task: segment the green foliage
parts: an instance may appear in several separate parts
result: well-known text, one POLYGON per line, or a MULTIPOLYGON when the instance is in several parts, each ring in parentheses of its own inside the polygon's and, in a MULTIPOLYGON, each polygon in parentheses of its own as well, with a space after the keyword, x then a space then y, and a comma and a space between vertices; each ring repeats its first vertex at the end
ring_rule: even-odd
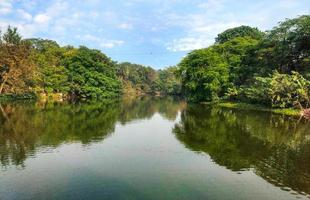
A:
POLYGON ((122 82, 123 84, 124 93, 130 92, 130 90, 133 90, 135 94, 149 94, 154 93, 153 87, 156 79, 157 79, 157 72, 153 69, 151 67, 147 67, 142 65, 134 64, 128 62, 124 62, 117 65, 117 75, 122 82))
POLYGON ((180 95, 181 93, 181 85, 180 80, 176 77, 177 69, 176 67, 169 67, 161 71, 160 69, 158 72, 158 79, 156 82, 156 89, 154 90, 158 91, 163 94, 168 95, 180 95))
POLYGON ((299 104, 307 106, 309 99, 309 91, 310 65, 310 16, 301 16, 294 19, 289 19, 279 24, 279 26, 264 34, 255 28, 244 26, 229 29, 218 35, 215 44, 205 49, 195 50, 188 54, 180 63, 178 67, 178 74, 181 78, 182 87, 186 97, 192 101, 211 101, 222 99, 236 100, 262 104, 278 108, 285 108, 295 106, 299 104), (273 73, 274 69, 281 73, 273 73))
POLYGON ((16 45, 20 44, 22 40, 22 38, 19 34, 16 27, 11 28, 13 27, 8 26, 7 30, 2 36, 1 42, 2 41, 4 43, 16 45))
POLYGON ((237 37, 250 37, 254 39, 258 39, 258 40, 262 38, 264 34, 256 28, 248 27, 250 26, 243 26, 245 25, 229 29, 219 34, 218 35, 216 39, 216 43, 222 44, 237 37))
POLYGON ((110 98, 118 96, 121 90, 121 86, 118 80, 116 75, 115 64, 112 60, 98 50, 93 50, 82 46, 78 49, 73 49, 66 52, 65 51, 64 58, 62 61, 62 65, 65 66, 68 71, 68 77, 70 94, 77 97, 86 99, 91 98, 101 99, 102 98, 110 98))
POLYGON ((38 75, 36 76, 36 80, 37 92, 42 92, 50 94, 51 93, 64 93, 66 94, 69 90, 67 70, 64 66, 61 66, 61 61, 62 61, 65 50, 59 46, 56 42, 48 40, 36 39, 29 39, 34 49, 33 54, 33 59, 34 59, 38 69, 38 75))
POLYGON ((186 96, 190 101, 210 101, 217 100, 225 91, 228 85, 229 76, 229 72, 228 65, 226 61, 222 56, 218 50, 218 46, 213 46, 205 49, 196 50, 190 53, 183 59, 179 65, 178 73, 181 78, 182 86, 186 96))
POLYGON ((217 101, 221 99, 225 99, 252 102, 280 108, 291 107, 297 104, 307 106, 309 93, 310 65, 310 15, 305 15, 292 19, 288 19, 269 31, 264 33, 257 29, 247 26, 242 26, 226 30, 218 35, 215 44, 207 48, 192 51, 181 61, 177 67, 170 67, 163 70, 156 70, 146 66, 128 63, 129 62, 117 64, 98 50, 89 49, 85 47, 75 48, 71 46, 61 47, 53 40, 33 39, 23 40, 15 28, 8 27, 7 31, 0 38, 0 93, 22 94, 32 92, 48 94, 60 93, 59 95, 86 99, 111 98, 119 96, 121 93, 139 95, 147 94, 158 95, 184 95, 188 100, 197 102, 202 101, 217 101), (276 70, 280 73, 272 73, 276 70))
POLYGON ((259 42, 260 41, 247 36, 245 37, 237 37, 230 40, 220 45, 218 45, 221 54, 228 64, 229 66, 229 81, 233 84, 237 86, 244 84, 245 82, 250 80, 255 72, 255 69, 254 69, 249 65, 245 62, 245 58, 248 56, 249 52, 253 51, 257 46, 259 42))
POLYGON ((273 28, 267 35, 260 45, 259 49, 257 51, 257 61, 259 65, 264 67, 268 66, 271 70, 275 69, 283 73, 289 73, 292 71, 296 71, 300 73, 309 78, 310 68, 310 15, 305 15, 297 18, 292 19, 288 19, 285 21, 280 23, 279 26, 273 28))
POLYGON ((260 111, 264 111, 266 112, 280 114, 288 116, 300 116, 300 111, 299 109, 287 108, 272 108, 261 105, 255 104, 251 104, 240 102, 242 103, 234 102, 221 102, 217 104, 215 104, 221 107, 229 108, 233 108, 241 110, 245 110, 249 111, 250 110, 260 111))
POLYGON ((61 47, 54 41, 38 39, 33 39, 21 40, 21 36, 17 35, 17 29, 9 27, 7 31, 3 36, 1 40, 1 48, 0 54, 2 58, 0 65, 1 79, 0 94, 4 87, 5 92, 10 91, 14 92, 18 90, 22 93, 29 92, 26 90, 30 82, 38 94, 44 93, 46 94, 61 93, 66 95, 68 94, 78 98, 83 98, 87 99, 96 98, 109 98, 119 96, 121 86, 116 74, 115 62, 97 50, 92 50, 82 46, 78 49, 71 47, 61 47), (33 73, 33 75, 30 80, 25 77, 33 73))
POLYGON ((23 94, 0 94, 0 102, 8 102, 16 100, 36 100, 37 97, 36 97, 35 93, 25 93, 23 94))
POLYGON ((242 94, 246 99, 252 102, 264 103, 265 104, 274 107, 283 108, 292 107, 300 104, 305 106, 309 104, 310 88, 310 82, 304 78, 298 72, 293 72, 291 75, 287 74, 281 74, 275 71, 271 77, 256 77, 254 84, 251 87, 243 89, 242 94))
POLYGON ((187 57, 183 59, 179 65, 179 74, 182 78, 182 85, 186 96, 192 101, 214 101, 224 96, 224 94, 236 90, 236 86, 239 86, 250 80, 255 72, 251 66, 245 64, 245 58, 249 52, 256 48, 256 47, 259 42, 260 41, 249 36, 241 37, 235 37, 223 43, 211 46, 206 49, 197 50, 190 53, 187 57))
POLYGON ((176 76, 176 67, 169 67, 163 70, 155 70, 150 67, 142 66, 144 65, 133 64, 126 62, 118 64, 117 69, 117 74, 121 82, 122 80, 124 93, 134 93, 139 95, 144 94, 151 94, 174 95, 179 95, 181 91, 180 92, 181 85, 179 80, 176 76))

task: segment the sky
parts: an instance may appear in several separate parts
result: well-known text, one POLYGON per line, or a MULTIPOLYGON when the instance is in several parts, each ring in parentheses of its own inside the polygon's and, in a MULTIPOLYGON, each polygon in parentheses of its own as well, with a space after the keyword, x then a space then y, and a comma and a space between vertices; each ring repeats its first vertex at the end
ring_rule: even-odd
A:
POLYGON ((157 69, 175 65, 191 50, 207 47, 213 43, 217 34, 227 29, 242 25, 247 25, 259 28, 264 31, 273 28, 279 21, 305 14, 310 14, 310 0, 0 0, 0 30, 5 30, 8 25, 17 27, 21 35, 25 38, 31 38, 35 37, 54 40, 61 45, 72 45, 77 47, 83 45, 92 48, 99 49, 113 59, 119 62, 126 61, 151 66, 157 69))

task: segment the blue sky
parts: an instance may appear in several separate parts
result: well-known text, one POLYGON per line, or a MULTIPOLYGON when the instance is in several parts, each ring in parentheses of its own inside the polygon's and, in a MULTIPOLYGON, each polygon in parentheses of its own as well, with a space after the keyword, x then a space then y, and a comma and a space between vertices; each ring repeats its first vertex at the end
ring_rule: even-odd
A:
POLYGON ((275 26, 277 22, 282 21, 286 18, 291 18, 301 15, 310 13, 310 0, 262 0, 258 1, 250 0, 0 0, 0 29, 4 29, 9 25, 16 26, 24 37, 36 37, 52 39, 63 45, 69 44, 76 46, 83 45, 101 50, 113 59, 120 62, 125 61, 147 65, 158 68, 177 64, 183 56, 191 50, 206 47, 214 42, 216 35, 226 29, 241 25, 248 25, 260 28, 262 30, 268 30, 275 26))

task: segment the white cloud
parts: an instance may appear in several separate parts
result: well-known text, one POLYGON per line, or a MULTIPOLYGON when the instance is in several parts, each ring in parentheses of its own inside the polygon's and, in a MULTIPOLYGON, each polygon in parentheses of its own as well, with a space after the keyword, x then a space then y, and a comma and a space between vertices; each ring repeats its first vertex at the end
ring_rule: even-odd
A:
POLYGON ((85 40, 93 42, 97 42, 100 41, 100 38, 89 34, 86 35, 82 36, 78 35, 80 36, 77 36, 77 37, 85 40))
POLYGON ((100 47, 105 48, 112 48, 118 46, 122 46, 124 43, 124 41, 120 40, 101 40, 100 47))
POLYGON ((11 0, 1 0, 0 3, 0 15, 5 15, 11 13, 13 9, 12 6, 11 0))
POLYGON ((123 29, 128 30, 133 29, 133 25, 129 23, 122 23, 118 25, 119 30, 120 29, 123 29))
POLYGON ((48 23, 51 18, 51 17, 46 14, 39 14, 34 17, 34 22, 35 22, 39 24, 41 24, 48 23))
POLYGON ((166 48, 171 51, 187 51, 203 47, 206 47, 214 42, 214 39, 218 34, 227 29, 242 25, 247 25, 260 28, 262 30, 268 30, 277 25, 277 22, 285 20, 285 18, 293 18, 298 16, 296 15, 307 14, 307 8, 304 7, 302 1, 290 0, 277 1, 272 3, 266 0, 255 2, 239 1, 233 2, 225 0, 209 0, 203 3, 197 4, 198 10, 183 15, 177 12, 171 12, 168 14, 162 16, 165 26, 172 29, 176 28, 181 30, 179 36, 172 41, 166 43, 166 48), (281 13, 276 11, 281 10, 281 13))
POLYGON ((45 9, 40 11, 40 12, 33 16, 28 12, 27 12, 26 8, 22 9, 18 9, 15 11, 19 17, 17 20, 12 20, 9 24, 17 27, 22 35, 25 37, 37 37, 38 34, 46 32, 52 33, 52 37, 57 37, 62 34, 66 34, 64 27, 58 22, 62 22, 62 19, 74 20, 77 16, 64 17, 67 13, 64 11, 68 10, 68 4, 62 0, 55 0, 52 4, 45 9))
POLYGON ((188 37, 184 37, 186 38, 182 38, 173 40, 173 42, 167 45, 167 49, 170 51, 176 52, 181 51, 189 51, 191 50, 203 48, 208 46, 213 43, 213 40, 211 40, 207 38, 202 38, 188 37))
POLYGON ((32 20, 32 15, 22 9, 18 9, 17 12, 18 14, 23 20, 30 21, 32 20))
POLYGON ((221 9, 223 6, 223 2, 220 0, 209 0, 206 2, 202 3, 198 5, 199 8, 209 10, 207 11, 211 10, 212 10, 212 11, 221 9))
POLYGON ((244 0, 240 1, 216 0, 159 0, 155 1, 145 0, 132 0, 124 2, 124 4, 117 5, 112 0, 108 0, 104 2, 100 0, 63 0, 41 1, 17 0, 0 0, 0 28, 4 28, 8 25, 16 26, 24 37, 46 37, 76 45, 87 41, 87 45, 94 45, 98 48, 111 48, 123 45, 125 41, 112 38, 128 37, 129 42, 138 45, 150 44, 158 46, 163 46, 170 51, 186 51, 206 47, 213 43, 215 36, 226 29, 241 25, 248 25, 258 27, 263 30, 269 29, 279 21, 289 18, 295 17, 299 14, 307 14, 308 9, 305 3, 308 0, 274 0, 271 4, 269 0, 253 1, 244 0), (118 29, 134 31, 121 31, 118 29), (138 38, 143 38, 140 43, 138 38), (79 39, 76 35, 82 35, 79 39))
POLYGON ((173 21, 168 23, 182 24, 182 28, 187 31, 184 36, 173 40, 172 42, 168 42, 166 45, 167 50, 175 52, 180 51, 188 51, 207 47, 214 43, 214 38, 216 38, 217 34, 227 29, 242 25, 247 23, 239 21, 233 21, 221 22, 217 21, 213 22, 208 20, 205 15, 201 14, 196 14, 194 15, 190 15, 185 17, 179 16, 173 16, 173 21), (180 22, 183 21, 183 23, 180 22))
POLYGON ((91 42, 95 44, 95 46, 99 46, 97 47, 108 49, 113 48, 118 46, 122 46, 124 43, 125 42, 121 40, 117 40, 102 38, 88 34, 82 36, 80 35, 78 35, 77 38, 81 40, 88 41, 86 42, 91 42))

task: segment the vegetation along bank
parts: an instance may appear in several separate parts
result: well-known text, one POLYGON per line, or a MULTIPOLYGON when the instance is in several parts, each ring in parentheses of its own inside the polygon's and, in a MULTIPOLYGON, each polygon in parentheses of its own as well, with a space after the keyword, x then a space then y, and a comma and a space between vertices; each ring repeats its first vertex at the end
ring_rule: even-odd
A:
POLYGON ((38 97, 42 99, 106 99, 118 97, 122 95, 181 95, 191 102, 240 102, 260 105, 272 109, 283 109, 288 108, 302 109, 304 115, 308 116, 310 112, 304 109, 308 108, 310 92, 310 15, 304 15, 293 19, 288 19, 280 23, 271 30, 264 32, 256 28, 246 26, 242 26, 230 29, 218 34, 214 44, 206 48, 192 51, 183 58, 178 65, 161 70, 155 70, 150 67, 129 63, 118 63, 112 60, 100 51, 82 46, 78 48, 71 46, 60 47, 55 41, 40 39, 22 39, 15 28, 10 27, 0 36, 0 99, 7 98, 29 98, 38 97))

